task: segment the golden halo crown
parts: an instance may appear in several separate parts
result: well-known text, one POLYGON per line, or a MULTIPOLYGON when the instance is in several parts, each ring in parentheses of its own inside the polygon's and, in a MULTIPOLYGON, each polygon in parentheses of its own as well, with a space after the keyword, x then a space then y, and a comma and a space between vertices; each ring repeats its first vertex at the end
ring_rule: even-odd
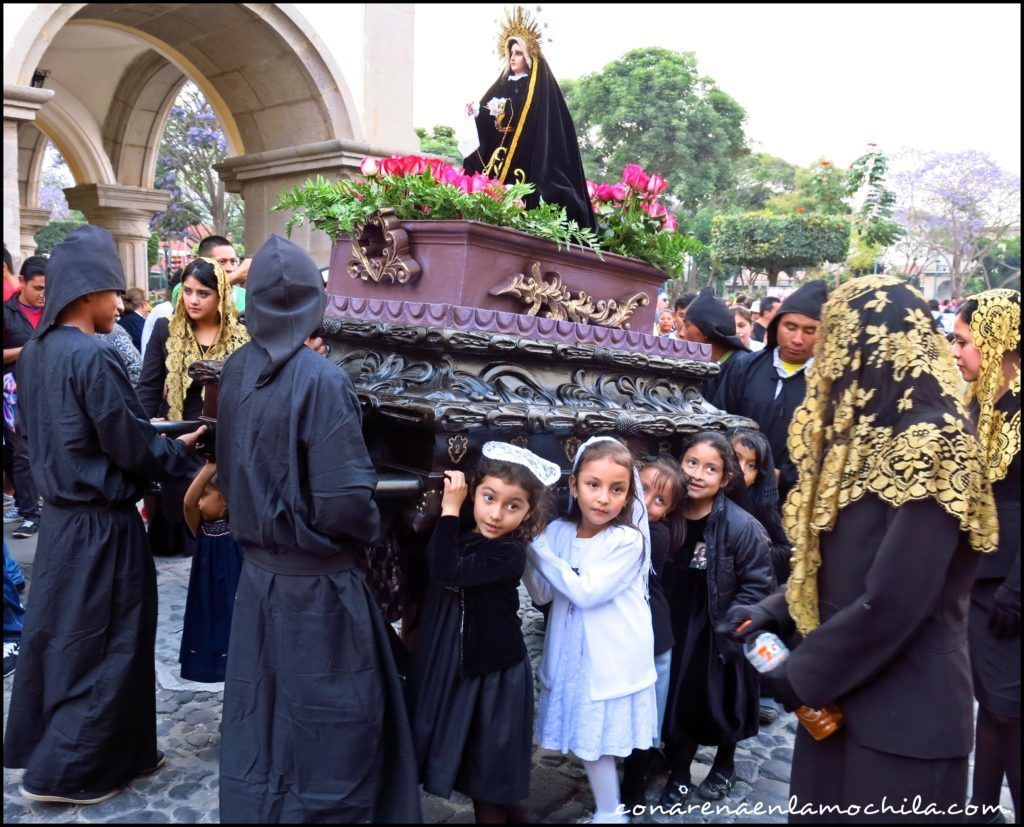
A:
POLYGON ((497 48, 498 56, 504 60, 507 56, 507 45, 510 39, 515 38, 519 39, 524 43, 527 54, 533 59, 541 55, 542 31, 541 27, 532 15, 521 6, 517 6, 510 10, 506 10, 504 22, 500 26, 497 48))

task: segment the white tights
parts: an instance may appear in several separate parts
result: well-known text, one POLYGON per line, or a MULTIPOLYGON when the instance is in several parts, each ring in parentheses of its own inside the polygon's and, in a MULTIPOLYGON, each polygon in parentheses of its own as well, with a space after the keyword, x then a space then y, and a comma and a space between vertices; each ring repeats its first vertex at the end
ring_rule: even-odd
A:
POLYGON ((595 799, 595 808, 594 823, 614 823, 620 820, 616 818, 620 802, 619 791, 619 782, 614 755, 604 755, 594 761, 582 761, 595 799))

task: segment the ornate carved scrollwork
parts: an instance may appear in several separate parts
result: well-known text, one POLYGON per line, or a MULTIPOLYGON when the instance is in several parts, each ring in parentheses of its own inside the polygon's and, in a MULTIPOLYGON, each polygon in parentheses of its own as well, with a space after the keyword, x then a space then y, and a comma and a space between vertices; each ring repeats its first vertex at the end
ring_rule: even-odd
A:
POLYGON ((506 284, 497 286, 488 291, 494 296, 511 295, 527 305, 526 315, 536 316, 545 305, 549 309, 543 314, 546 318, 593 324, 622 329, 629 329, 628 319, 639 307, 649 303, 649 297, 644 293, 637 293, 621 303, 614 300, 596 300, 584 291, 577 291, 575 295, 564 283, 560 274, 552 271, 542 273, 540 262, 534 262, 531 267, 532 276, 517 274, 506 284))
POLYGON ((352 256, 345 265, 351 278, 366 281, 403 284, 416 282, 421 274, 421 266, 409 253, 409 237, 391 208, 384 208, 373 213, 364 221, 356 222, 352 236, 352 256))

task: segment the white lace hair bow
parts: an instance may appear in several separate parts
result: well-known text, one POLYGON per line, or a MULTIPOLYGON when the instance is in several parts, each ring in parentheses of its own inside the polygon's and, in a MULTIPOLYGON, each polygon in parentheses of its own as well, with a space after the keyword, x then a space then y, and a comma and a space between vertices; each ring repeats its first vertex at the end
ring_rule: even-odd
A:
POLYGON ((482 453, 487 458, 519 464, 531 471, 544 486, 549 486, 557 482, 561 476, 561 470, 558 465, 542 458, 527 449, 508 443, 496 441, 488 441, 483 446, 482 453))
MULTIPOLYGON (((640 474, 635 463, 632 469, 634 484, 634 497, 631 505, 630 522, 642 535, 644 548, 643 567, 644 592, 646 597, 648 593, 648 580, 651 567, 651 545, 649 519, 640 474)), ((586 448, 595 443, 603 441, 609 441, 623 444, 620 440, 609 436, 596 436, 588 439, 578 447, 574 459, 571 474, 576 475, 580 459, 586 448)), ((573 497, 570 490, 569 503, 571 508, 573 497)))

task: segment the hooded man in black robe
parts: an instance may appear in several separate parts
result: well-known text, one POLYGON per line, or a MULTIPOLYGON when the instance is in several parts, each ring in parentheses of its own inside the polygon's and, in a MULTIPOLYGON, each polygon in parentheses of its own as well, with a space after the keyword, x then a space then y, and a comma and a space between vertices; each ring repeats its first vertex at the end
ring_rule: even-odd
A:
POLYGON ((355 559, 359 544, 371 542, 379 530, 379 514, 372 497, 377 480, 361 432, 360 404, 348 374, 304 344, 322 322, 325 297, 321 272, 303 250, 274 235, 254 256, 248 279, 247 324, 252 340, 227 358, 221 376, 218 405, 217 463, 219 484, 227 502, 232 534, 246 553, 234 608, 226 674, 220 760, 220 818, 226 823, 266 822, 418 822, 420 815, 415 756, 401 690, 382 618, 355 559))
POLYGON ((812 362, 817 328, 827 296, 827 284, 821 280, 813 280, 804 284, 784 301, 768 326, 765 349, 736 358, 722 379, 716 394, 709 398, 713 404, 731 414, 747 417, 755 421, 768 438, 779 475, 778 485, 781 503, 796 481, 796 469, 790 460, 787 444, 788 428, 796 409, 804 399, 806 384, 806 370, 812 362))
POLYGON ((25 769, 21 793, 30 800, 84 805, 106 800, 135 777, 158 768, 162 761, 156 742, 154 647, 157 621, 156 576, 137 505, 149 479, 186 478, 193 466, 188 449, 199 433, 175 440, 162 438, 147 419, 116 350, 92 334, 112 332, 125 286, 124 270, 111 234, 103 229, 83 225, 55 248, 47 270, 47 303, 35 337, 25 345, 18 361, 19 404, 35 481, 45 502, 46 517, 39 532, 32 585, 4 741, 4 767, 25 769))
POLYGON ((724 301, 715 295, 713 288, 706 286, 686 308, 680 338, 688 341, 710 345, 712 360, 719 364, 721 372, 703 381, 702 392, 707 401, 713 399, 728 370, 739 355, 747 352, 748 348, 736 333, 735 318, 724 301))
POLYGON ((569 220, 575 220, 582 227, 596 230, 597 224, 590 201, 575 128, 560 88, 540 51, 539 28, 520 9, 508 17, 499 38, 501 55, 505 63, 502 73, 481 99, 474 114, 480 146, 464 159, 463 166, 467 174, 482 173, 507 185, 524 181, 534 184, 535 192, 524 200, 528 208, 538 207, 541 197, 546 203, 564 206, 569 220))

